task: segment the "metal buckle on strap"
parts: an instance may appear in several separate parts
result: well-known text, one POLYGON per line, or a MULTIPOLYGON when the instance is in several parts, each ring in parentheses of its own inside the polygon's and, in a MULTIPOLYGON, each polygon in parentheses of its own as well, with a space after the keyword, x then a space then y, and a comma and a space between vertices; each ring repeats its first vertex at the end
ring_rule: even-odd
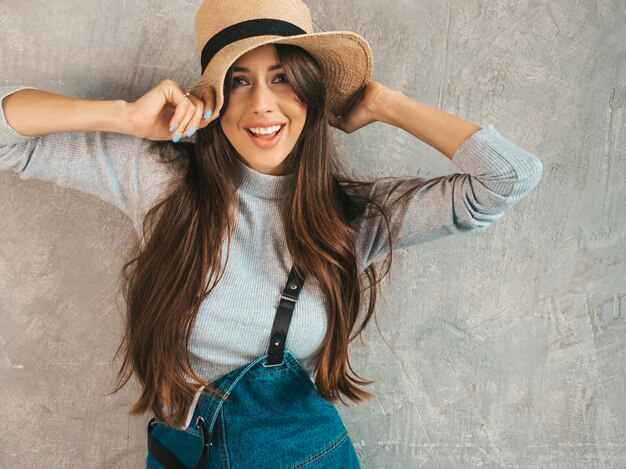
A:
POLYGON ((267 368, 277 366, 283 365, 284 363, 284 359, 281 363, 270 365, 269 365, 265 363, 261 362, 262 366, 267 368))
POLYGON ((283 299, 293 302, 293 303, 297 303, 298 301, 298 300, 287 296, 283 294, 282 293, 280 298, 283 299))

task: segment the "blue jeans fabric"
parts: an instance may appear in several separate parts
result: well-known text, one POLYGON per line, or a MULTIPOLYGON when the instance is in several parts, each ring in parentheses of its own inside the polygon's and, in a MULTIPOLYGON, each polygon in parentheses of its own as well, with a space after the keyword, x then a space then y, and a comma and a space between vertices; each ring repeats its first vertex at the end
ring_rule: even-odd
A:
MULTIPOLYGON (((185 430, 172 428, 157 420, 153 423, 152 436, 175 455, 187 467, 194 468, 202 449, 202 436, 196 424, 198 417, 202 417, 211 437, 210 456, 207 469, 253 469, 257 468, 286 469, 306 468, 311 469, 360 469, 360 463, 347 431, 335 406, 318 394, 315 385, 290 350, 285 348, 283 364, 271 367, 262 366, 267 362, 267 354, 215 380, 211 383, 226 396, 226 400, 211 396, 201 395, 195 408, 191 424, 185 430)), ((148 450, 146 469, 165 469, 148 450)))

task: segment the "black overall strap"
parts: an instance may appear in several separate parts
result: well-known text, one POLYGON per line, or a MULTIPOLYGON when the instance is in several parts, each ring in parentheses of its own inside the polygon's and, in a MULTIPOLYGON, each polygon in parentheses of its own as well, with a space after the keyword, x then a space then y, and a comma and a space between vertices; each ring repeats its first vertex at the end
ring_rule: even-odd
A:
MULTIPOLYGON (((266 367, 282 365, 287 335, 293 312, 303 285, 304 280, 295 275, 293 266, 290 271, 287 283, 281 295, 280 302, 278 306, 270 336, 270 341, 268 349, 268 361, 262 366, 266 367)), ((335 180, 335 190, 339 198, 343 217, 346 222, 350 223, 358 217, 358 209, 352 198, 347 195, 337 180, 335 180)))
POLYGON ((262 365, 266 367, 282 365, 287 334, 294 309, 304 281, 296 275, 292 266, 287 283, 281 295, 270 336, 270 341, 268 349, 268 358, 267 362, 262 365))

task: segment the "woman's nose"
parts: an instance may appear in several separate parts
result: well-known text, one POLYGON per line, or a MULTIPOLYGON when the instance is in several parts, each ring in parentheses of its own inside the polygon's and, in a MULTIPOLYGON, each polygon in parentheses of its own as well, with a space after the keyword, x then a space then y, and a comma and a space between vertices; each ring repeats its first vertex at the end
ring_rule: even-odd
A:
POLYGON ((271 109, 275 104, 275 98, 274 94, 270 88, 266 83, 258 83, 253 86, 251 100, 251 105, 253 108, 253 110, 266 111, 271 109))

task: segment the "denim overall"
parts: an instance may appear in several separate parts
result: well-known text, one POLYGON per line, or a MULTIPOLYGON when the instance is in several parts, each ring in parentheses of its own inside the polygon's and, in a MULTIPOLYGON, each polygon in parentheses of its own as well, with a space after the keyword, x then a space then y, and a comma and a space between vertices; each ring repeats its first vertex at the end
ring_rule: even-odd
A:
POLYGON ((319 396, 315 385, 285 343, 290 320, 303 282, 295 276, 292 268, 275 316, 268 353, 210 383, 226 396, 226 400, 201 394, 191 420, 193 424, 184 429, 176 429, 152 418, 148 424, 148 451, 146 469, 266 469, 316 469, 327 468, 356 469, 361 467, 355 450, 335 405, 319 396))

